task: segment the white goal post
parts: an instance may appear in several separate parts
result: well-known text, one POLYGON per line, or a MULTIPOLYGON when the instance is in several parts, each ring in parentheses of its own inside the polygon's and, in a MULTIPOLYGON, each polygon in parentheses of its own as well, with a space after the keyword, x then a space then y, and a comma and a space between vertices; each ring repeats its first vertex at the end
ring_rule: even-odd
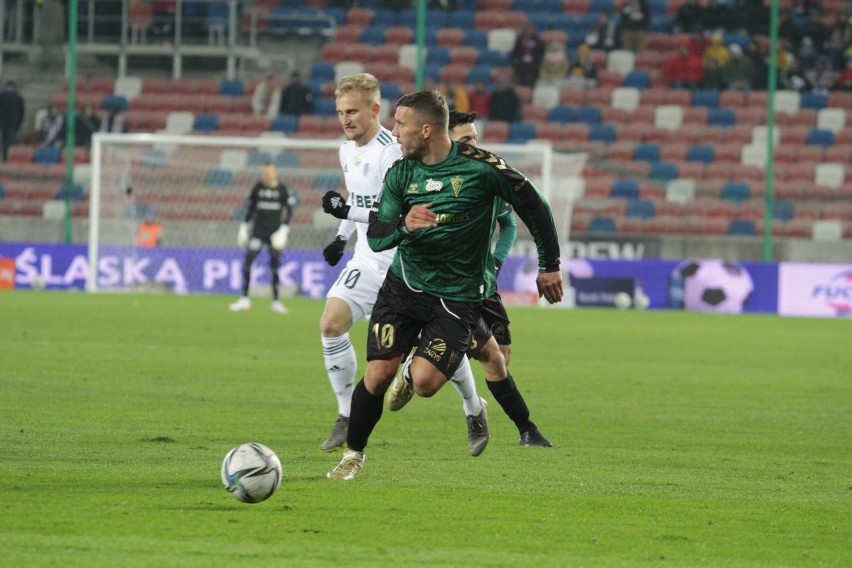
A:
MULTIPOLYGON (((271 133, 253 137, 132 133, 128 134, 100 133, 93 135, 91 154, 91 179, 89 200, 88 291, 140 289, 157 279, 152 275, 144 276, 152 250, 142 251, 135 242, 140 222, 151 219, 163 227, 162 247, 171 253, 156 270, 164 274, 200 271, 205 282, 227 272, 230 287, 206 288, 199 291, 231 293, 237 284, 235 261, 232 257, 210 268, 210 258, 223 251, 242 257, 235 241, 236 229, 249 188, 259 179, 262 163, 275 162, 281 179, 298 198, 288 249, 318 253, 332 239, 338 221, 321 211, 321 196, 331 188, 346 194, 337 153, 343 139, 288 138, 271 133)), ((504 159, 530 177, 551 204, 564 250, 567 250, 572 204, 585 159, 556 153, 549 143, 511 144, 481 144, 504 159)), ((526 255, 530 249, 528 233, 520 222, 517 250, 526 255)), ((177 284, 173 292, 196 292, 191 286, 177 284)))

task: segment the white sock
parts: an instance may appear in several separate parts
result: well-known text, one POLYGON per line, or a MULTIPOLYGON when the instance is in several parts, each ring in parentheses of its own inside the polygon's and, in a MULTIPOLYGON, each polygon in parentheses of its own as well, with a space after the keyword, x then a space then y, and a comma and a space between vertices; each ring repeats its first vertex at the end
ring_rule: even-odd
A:
POLYGON ((326 369, 331 386, 337 398, 339 414, 346 417, 350 416, 351 401, 357 367, 357 358, 354 348, 351 343, 348 333, 338 337, 330 338, 322 337, 323 354, 326 369))
POLYGON ((468 357, 465 355, 461 363, 455 373, 449 380, 462 399, 465 415, 478 415, 482 410, 481 402, 476 390, 474 377, 468 357))

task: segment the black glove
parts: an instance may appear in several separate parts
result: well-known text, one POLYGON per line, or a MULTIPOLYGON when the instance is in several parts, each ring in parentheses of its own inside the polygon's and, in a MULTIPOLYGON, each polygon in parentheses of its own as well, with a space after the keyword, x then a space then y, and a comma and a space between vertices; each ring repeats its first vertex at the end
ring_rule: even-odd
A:
POLYGON ((327 213, 339 219, 347 219, 350 207, 340 193, 333 191, 329 191, 323 196, 322 200, 323 210, 327 213))
POLYGON ((326 262, 331 266, 336 266, 343 256, 346 244, 345 240, 339 236, 323 250, 323 255, 326 262))

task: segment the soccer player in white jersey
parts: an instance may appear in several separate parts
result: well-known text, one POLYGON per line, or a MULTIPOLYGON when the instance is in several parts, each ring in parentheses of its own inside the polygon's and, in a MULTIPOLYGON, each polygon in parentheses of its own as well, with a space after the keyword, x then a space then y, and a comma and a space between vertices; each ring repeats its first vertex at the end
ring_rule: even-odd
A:
MULTIPOLYGON (((327 294, 327 301, 319 323, 325 367, 338 404, 338 416, 330 435, 321 445, 322 450, 331 451, 345 445, 350 413, 351 399, 356 377, 357 358, 348 333, 353 324, 364 317, 368 319, 396 249, 376 253, 369 248, 366 236, 370 208, 380 190, 385 173, 395 161, 401 158, 401 149, 389 130, 382 126, 379 119, 380 91, 378 80, 370 73, 358 73, 340 79, 335 92, 337 114, 346 140, 340 147, 339 155, 348 196, 345 200, 337 191, 328 191, 323 198, 324 211, 341 219, 334 241, 324 249, 323 254, 327 263, 333 267, 341 260, 347 241, 355 231, 357 235, 354 255, 327 294)), ((466 415, 475 416, 485 413, 481 399, 476 393, 475 384, 469 362, 466 358, 452 381, 461 397, 466 415)), ((480 431, 475 441, 468 432, 470 454, 477 455, 484 449, 488 437, 480 431)))

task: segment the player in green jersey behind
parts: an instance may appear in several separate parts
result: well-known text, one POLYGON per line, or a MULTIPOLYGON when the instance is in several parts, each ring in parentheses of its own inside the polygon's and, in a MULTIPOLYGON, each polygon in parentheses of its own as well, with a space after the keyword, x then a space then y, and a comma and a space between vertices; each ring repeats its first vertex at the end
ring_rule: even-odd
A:
MULTIPOLYGON (((486 369, 487 376, 506 377, 497 381, 487 381, 487 386, 506 414, 515 424, 520 432, 519 445, 524 446, 552 447, 551 443, 541 433, 535 423, 530 420, 530 412, 523 397, 512 379, 500 365, 508 366, 511 353, 510 319, 497 291, 483 301, 481 319, 473 334, 473 339, 467 353, 469 357, 479 360, 486 369)), ((498 273, 514 242, 517 232, 517 222, 511 209, 505 202, 497 213, 497 222, 499 226, 497 242, 492 255, 498 273)), ((449 135, 452 140, 478 147, 478 132, 475 124, 477 113, 452 110, 449 114, 449 135)), ((414 391, 408 375, 408 365, 414 354, 413 350, 406 359, 401 371, 397 373, 386 395, 387 408, 395 412, 404 407, 412 398, 414 391)))
MULTIPOLYGON (((448 109, 444 97, 438 91, 420 91, 403 96, 396 105, 394 135, 401 145, 403 157, 386 174, 379 203, 372 208, 367 236, 374 252, 397 247, 397 253, 380 290, 370 320, 366 374, 354 389, 346 450, 340 463, 327 474, 329 478, 348 480, 358 476, 364 461, 364 448, 383 411, 383 397, 403 357, 413 345, 418 347, 409 371, 416 394, 426 397, 433 396, 452 375, 470 344, 473 332, 481 316, 481 301, 495 293, 496 274, 490 248, 497 210, 507 201, 528 227, 537 247, 540 271, 537 280, 539 294, 552 304, 562 301, 563 286, 559 263, 559 244, 550 208, 529 180, 499 157, 475 147, 451 141, 448 131, 448 109)), ((507 370, 507 377, 486 377, 495 381, 510 377, 507 370)))

